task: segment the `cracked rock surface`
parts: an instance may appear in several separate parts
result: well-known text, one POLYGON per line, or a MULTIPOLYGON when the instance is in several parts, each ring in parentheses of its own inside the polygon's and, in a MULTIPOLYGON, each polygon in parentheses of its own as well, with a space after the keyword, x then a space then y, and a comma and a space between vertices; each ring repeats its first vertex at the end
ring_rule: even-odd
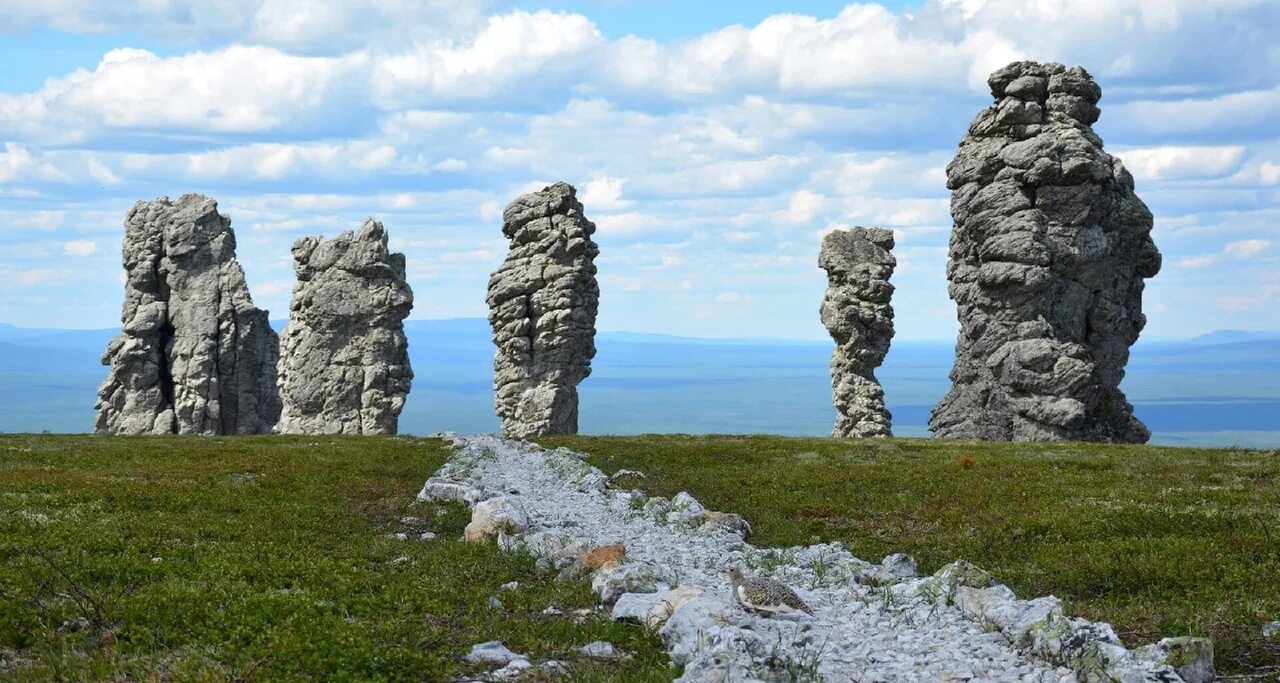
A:
POLYGON ((505 435, 515 438, 578 433, 578 384, 589 375, 595 352, 594 338, 599 292, 594 261, 599 249, 591 238, 596 226, 585 218, 574 188, 566 183, 558 183, 515 199, 504 211, 503 233, 511 242, 506 260, 490 277, 487 300, 496 353, 494 361, 495 408, 505 435))
POLYGON ((1020 600, 986 572, 959 561, 928 577, 917 577, 909 557, 893 554, 877 565, 856 558, 838 543, 779 549, 756 548, 731 528, 708 521, 708 512, 687 492, 668 500, 612 486, 605 475, 568 449, 545 450, 535 445, 491 436, 451 437, 456 453, 422 488, 421 500, 465 500, 485 517, 496 507, 516 512, 523 523, 498 533, 496 542, 505 551, 528 550, 546 570, 572 566, 586 549, 621 544, 626 556, 595 568, 591 585, 603 603, 612 605, 614 618, 637 621, 659 631, 674 662, 684 667, 682 681, 764 681, 817 679, 831 681, 1056 681, 1095 680, 1148 681, 1212 680, 1212 647, 1200 639, 1170 639, 1143 648, 1125 649, 1108 626, 1066 616, 1054 597, 1020 600), (726 571, 736 565, 750 575, 773 578, 792 587, 816 614, 792 619, 756 617, 744 611, 731 598, 726 571), (501 500, 480 509, 480 501, 501 500))
POLYGON ((1145 280, 1158 274, 1162 258, 1151 238, 1152 214, 1134 192, 1134 180, 1119 159, 1107 154, 1092 127, 1099 117, 1100 87, 1083 68, 1018 61, 992 73, 988 82, 997 103, 976 116, 946 172, 954 222, 947 272, 960 323, 951 390, 933 410, 928 427, 938 437, 995 440, 1075 440, 1129 443, 1145 443, 1150 435, 1119 388, 1131 347, 1145 324, 1141 301, 1145 280))
POLYGON ((275 380, 279 338, 269 325, 267 311, 254 307, 241 267, 235 259, 236 240, 228 217, 218 213, 215 199, 190 193, 172 203, 167 197, 137 204, 126 215, 122 253, 126 273, 123 330, 110 342, 101 360, 111 368, 97 395, 95 432, 110 434, 254 434, 270 432, 281 413, 275 380))
POLYGON ((296 434, 396 434, 400 415, 413 379, 403 322, 413 307, 413 294, 406 280, 404 254, 388 252, 388 234, 381 223, 368 218, 358 232, 345 232, 336 238, 302 237, 293 244, 292 251, 297 278, 290 310, 290 320, 282 332, 279 384, 283 407, 277 432, 296 434))
POLYGON ((835 437, 860 437, 891 436, 891 415, 884 404, 884 392, 874 373, 887 354, 894 331, 891 298, 894 288, 889 282, 897 261, 890 252, 894 245, 893 231, 882 229, 853 228, 833 231, 823 238, 818 265, 827 272, 828 285, 821 308, 821 319, 836 345, 830 364, 832 379, 832 396, 836 411, 836 421, 831 435, 835 437))

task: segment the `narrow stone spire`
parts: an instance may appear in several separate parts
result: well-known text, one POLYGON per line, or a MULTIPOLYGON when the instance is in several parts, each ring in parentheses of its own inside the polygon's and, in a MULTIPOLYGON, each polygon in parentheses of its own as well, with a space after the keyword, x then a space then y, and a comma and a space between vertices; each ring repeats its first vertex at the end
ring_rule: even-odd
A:
POLYGON ((821 309, 821 319, 836 344, 831 360, 832 395, 837 414, 832 437, 864 437, 891 436, 891 415, 884 404, 884 392, 874 373, 887 354, 894 332, 891 298, 894 288, 889 282, 897 261, 891 253, 894 243, 892 231, 874 228, 854 228, 830 232, 823 238, 818 265, 827 272, 828 285, 821 309))
POLYGON ((495 406, 505 435, 515 438, 578 433, 578 384, 590 374, 595 350, 594 339, 599 293, 594 262, 599 250, 591 238, 596 226, 585 218, 574 188, 566 183, 559 183, 515 199, 504 211, 503 233, 511 242, 506 260, 490 277, 487 300, 496 351, 494 363, 495 406))

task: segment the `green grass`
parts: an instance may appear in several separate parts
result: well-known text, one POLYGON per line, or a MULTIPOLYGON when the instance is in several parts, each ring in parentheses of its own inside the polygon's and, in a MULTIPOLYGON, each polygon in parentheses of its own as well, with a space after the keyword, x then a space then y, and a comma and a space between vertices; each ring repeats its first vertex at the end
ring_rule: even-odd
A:
POLYGON ((765 437, 642 436, 540 439, 544 446, 565 446, 591 454, 593 463, 608 472, 631 467, 649 475, 638 485, 665 497, 686 489, 710 508, 742 513, 753 524, 756 545, 792 545, 840 539, 857 555, 874 562, 892 551, 914 554, 925 573, 962 557, 990 570, 1023 597, 1052 594, 1064 599, 1069 613, 1112 623, 1125 642, 1135 646, 1167 636, 1196 635, 1214 639, 1218 672, 1274 678, 1280 673, 1280 639, 1264 643, 1260 629, 1266 621, 1280 620, 1280 453, 1229 449, 1186 449, 1076 444, 985 444, 914 439, 844 440, 765 437), (968 470, 959 464, 966 455, 974 460, 968 470))
POLYGON ((617 624, 597 612, 582 622, 541 614, 548 604, 570 609, 595 605, 584 583, 560 583, 536 571, 532 559, 457 541, 468 516, 464 508, 415 503, 417 488, 446 458, 436 440, 322 437, 154 438, 0 436, 0 680, 443 680, 484 671, 459 659, 475 643, 495 639, 538 660, 560 658, 582 680, 668 680, 673 676, 659 640, 639 627, 617 624), (600 638, 634 655, 619 665, 596 664, 575 654, 575 648, 600 638), (391 532, 440 533, 436 541, 394 540, 391 532), (490 610, 488 598, 498 594, 506 610, 490 610), (499 593, 499 585, 519 580, 518 590, 499 593))

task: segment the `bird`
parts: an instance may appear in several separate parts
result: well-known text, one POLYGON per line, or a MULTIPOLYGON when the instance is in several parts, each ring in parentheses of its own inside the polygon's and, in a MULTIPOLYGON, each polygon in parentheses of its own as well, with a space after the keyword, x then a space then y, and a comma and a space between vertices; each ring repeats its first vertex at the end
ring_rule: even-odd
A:
POLYGON ((734 599, 745 609, 766 616, 781 614, 793 614, 802 612, 812 615, 813 611, 790 587, 771 579, 744 576, 739 568, 733 567, 728 570, 734 599))

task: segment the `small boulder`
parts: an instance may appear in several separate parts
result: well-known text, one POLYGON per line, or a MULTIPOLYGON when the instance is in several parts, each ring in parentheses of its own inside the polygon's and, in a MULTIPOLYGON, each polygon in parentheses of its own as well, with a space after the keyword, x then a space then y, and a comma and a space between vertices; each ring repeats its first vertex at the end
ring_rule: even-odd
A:
POLYGON ((622 654, 612 643, 605 641, 595 641, 578 649, 580 653, 587 657, 612 660, 622 658, 622 654))
POLYGON ((464 534, 465 541, 473 543, 486 542, 502 533, 513 534, 519 533, 527 529, 529 523, 527 514, 508 499, 499 497, 480 502, 473 509, 472 519, 465 529, 464 534))
POLYGON ((744 541, 750 537, 752 530, 749 522, 738 514, 715 511, 706 511, 703 516, 703 527, 720 527, 739 534, 744 541))
POLYGON ((602 568, 598 571, 592 581, 592 590, 599 595, 603 604, 612 606, 622 594, 629 593, 652 593, 667 587, 662 579, 659 569, 650 563, 638 562, 602 568))
POLYGON ((521 655, 510 650, 501 641, 490 641, 473 646, 470 652, 464 657, 467 662, 480 663, 504 666, 518 659, 522 659, 521 655))

